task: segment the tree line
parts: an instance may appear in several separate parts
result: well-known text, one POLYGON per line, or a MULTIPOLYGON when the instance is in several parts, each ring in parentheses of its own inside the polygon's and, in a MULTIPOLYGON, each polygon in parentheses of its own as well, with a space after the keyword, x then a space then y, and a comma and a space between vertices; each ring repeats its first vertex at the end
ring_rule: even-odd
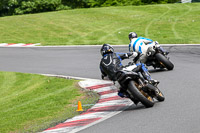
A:
POLYGON ((122 6, 135 5, 154 4, 174 3, 180 1, 178 0, 0 0, 0 16, 11 15, 23 14, 32 13, 36 13, 49 11, 53 11, 69 9, 80 8, 102 7, 115 6, 122 6))

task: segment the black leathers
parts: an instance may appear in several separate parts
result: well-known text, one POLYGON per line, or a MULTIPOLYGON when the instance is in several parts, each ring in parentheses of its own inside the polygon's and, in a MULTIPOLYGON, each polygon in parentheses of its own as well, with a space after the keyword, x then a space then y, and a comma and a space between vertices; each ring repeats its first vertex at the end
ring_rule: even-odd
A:
POLYGON ((105 54, 101 60, 100 65, 100 67, 102 74, 103 77, 108 76, 109 79, 113 81, 116 81, 116 75, 114 75, 118 72, 116 71, 122 70, 123 66, 121 62, 122 60, 127 58, 133 54, 131 53, 108 53, 110 54, 105 54))

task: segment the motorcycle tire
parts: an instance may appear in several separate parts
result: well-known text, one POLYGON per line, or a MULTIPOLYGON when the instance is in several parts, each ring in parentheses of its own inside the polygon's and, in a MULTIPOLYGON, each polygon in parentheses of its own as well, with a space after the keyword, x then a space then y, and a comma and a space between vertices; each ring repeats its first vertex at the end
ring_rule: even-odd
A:
POLYGON ((165 100, 165 98, 162 92, 157 88, 157 92, 156 96, 157 94, 156 99, 160 102, 161 102, 165 100))
POLYGON ((158 88, 159 87, 156 87, 151 84, 147 84, 146 87, 150 90, 155 91, 155 97, 159 102, 160 100, 160 102, 165 100, 165 98, 163 94, 158 88))
POLYGON ((165 56, 160 53, 156 53, 158 54, 155 54, 156 59, 160 62, 160 64, 169 70, 173 70, 174 66, 165 56))
POLYGON ((135 84, 135 81, 130 81, 128 85, 128 90, 131 94, 131 95, 142 103, 146 108, 153 107, 154 103, 153 98, 151 97, 147 94, 141 90, 138 89, 135 84))

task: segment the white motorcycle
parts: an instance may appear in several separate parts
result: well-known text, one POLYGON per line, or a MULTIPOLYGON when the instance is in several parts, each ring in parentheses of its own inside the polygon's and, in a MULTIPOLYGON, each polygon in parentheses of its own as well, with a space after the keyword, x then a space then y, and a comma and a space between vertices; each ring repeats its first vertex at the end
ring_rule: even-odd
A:
MULTIPOLYGON (((142 49, 142 52, 142 53, 146 59, 145 58, 145 62, 142 62, 148 66, 153 66, 155 68, 165 68, 169 70, 173 70, 174 66, 172 62, 171 62, 167 56, 169 53, 169 52, 163 49, 158 43, 158 42, 155 41, 150 44, 142 44, 146 46, 142 49)), ((141 51, 141 48, 139 48, 140 49, 141 51)))

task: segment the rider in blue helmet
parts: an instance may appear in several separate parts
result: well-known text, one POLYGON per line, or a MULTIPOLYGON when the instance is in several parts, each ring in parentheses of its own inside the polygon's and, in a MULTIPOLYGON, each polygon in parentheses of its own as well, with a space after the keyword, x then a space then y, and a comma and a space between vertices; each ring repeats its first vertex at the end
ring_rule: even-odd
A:
MULTIPOLYGON (((104 44, 101 48, 100 52, 102 56, 102 58, 100 64, 100 69, 102 74, 102 78, 103 80, 106 76, 109 80, 113 81, 117 81, 116 74, 119 71, 126 67, 121 64, 122 60, 132 58, 138 58, 139 54, 137 52, 121 53, 114 52, 114 48, 110 45, 108 44, 104 44)), ((159 83, 155 80, 152 80, 150 75, 144 64, 140 63, 138 63, 134 69, 141 68, 144 72, 146 77, 145 78, 154 82, 159 83)), ((120 88, 119 88, 120 90, 118 94, 119 96, 124 97, 123 92, 124 91, 120 88)))

